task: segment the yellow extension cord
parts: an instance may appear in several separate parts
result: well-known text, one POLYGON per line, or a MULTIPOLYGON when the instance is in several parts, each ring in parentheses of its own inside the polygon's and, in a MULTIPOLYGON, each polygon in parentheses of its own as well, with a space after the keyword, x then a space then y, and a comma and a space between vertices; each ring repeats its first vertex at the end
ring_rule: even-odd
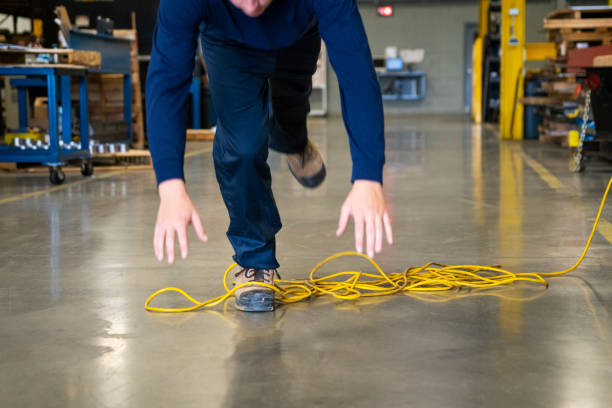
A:
POLYGON ((600 220, 612 183, 611 177, 604 194, 593 227, 582 254, 573 267, 562 271, 543 273, 514 273, 503 269, 499 266, 458 265, 448 266, 432 262, 420 267, 412 267, 401 273, 386 274, 377 263, 365 255, 354 252, 341 252, 327 258, 313 268, 308 279, 296 280, 276 280, 274 285, 257 282, 253 282, 237 286, 231 289, 228 286, 228 275, 237 264, 233 264, 225 270, 224 279, 225 294, 203 302, 198 301, 181 289, 172 287, 162 289, 152 294, 145 302, 145 310, 153 312, 178 313, 194 311, 201 308, 213 307, 234 296, 235 291, 243 287, 256 285, 266 287, 276 292, 276 301, 282 303, 295 303, 312 297, 328 295, 341 300, 353 300, 363 297, 387 296, 401 292, 437 292, 455 290, 466 288, 491 288, 514 283, 520 281, 534 282, 547 286, 548 282, 543 277, 564 275, 573 271, 581 264, 588 251, 600 220), (336 259, 349 256, 353 256, 367 259, 379 273, 367 273, 356 271, 345 271, 321 277, 314 276, 323 266, 336 259), (178 292, 194 304, 193 306, 181 308, 165 308, 149 306, 154 297, 166 292, 178 292))

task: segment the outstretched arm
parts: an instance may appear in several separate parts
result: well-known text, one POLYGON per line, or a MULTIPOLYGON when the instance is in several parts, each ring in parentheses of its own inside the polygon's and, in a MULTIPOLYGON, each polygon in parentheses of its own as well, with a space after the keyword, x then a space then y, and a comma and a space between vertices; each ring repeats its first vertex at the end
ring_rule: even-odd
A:
POLYGON ((187 228, 191 223, 199 237, 204 243, 207 239, 199 216, 187 194, 184 182, 183 166, 185 146, 187 112, 185 104, 192 76, 198 29, 198 25, 204 18, 204 0, 162 0, 159 7, 157 22, 154 33, 152 55, 147 77, 146 95, 148 137, 159 189, 160 201, 153 242, 156 257, 162 261, 166 252, 169 263, 173 263, 175 258, 175 233, 178 238, 183 259, 188 255, 187 228))
POLYGON ((351 154, 353 162, 352 175, 353 187, 342 207, 337 234, 343 235, 351 216, 355 224, 355 245, 358 252, 363 252, 363 238, 365 230, 367 254, 371 257, 382 250, 383 234, 391 245, 393 240, 391 221, 382 189, 382 172, 385 159, 384 122, 381 92, 374 68, 368 41, 358 9, 356 0, 311 0, 313 11, 319 20, 319 29, 327 47, 331 63, 338 77, 343 116, 350 143, 351 154))

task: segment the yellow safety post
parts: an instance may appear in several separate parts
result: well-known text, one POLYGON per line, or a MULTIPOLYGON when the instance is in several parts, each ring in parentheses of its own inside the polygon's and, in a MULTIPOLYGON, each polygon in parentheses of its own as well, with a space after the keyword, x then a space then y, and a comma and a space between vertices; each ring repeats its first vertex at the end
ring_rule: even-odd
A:
POLYGON ((525 15, 526 9, 525 0, 502 0, 501 33, 501 73, 500 96, 500 135, 502 139, 523 139, 523 132, 524 110, 523 105, 518 101, 524 96, 523 81, 523 75, 525 56, 525 15))
POLYGON ((473 48, 472 90, 472 118, 475 123, 478 124, 482 123, 482 99, 483 77, 483 60, 484 44, 483 37, 478 36, 475 41, 473 48))
POLYGON ((489 25, 488 15, 490 4, 490 0, 479 0, 479 33, 473 48, 472 85, 473 89, 472 96, 472 118, 475 123, 480 124, 482 121, 482 95, 483 75, 484 39, 488 33, 489 25))
POLYGON ((32 31, 34 36, 37 37, 42 38, 43 36, 43 23, 42 19, 33 19, 33 24, 32 22, 33 29, 32 31))

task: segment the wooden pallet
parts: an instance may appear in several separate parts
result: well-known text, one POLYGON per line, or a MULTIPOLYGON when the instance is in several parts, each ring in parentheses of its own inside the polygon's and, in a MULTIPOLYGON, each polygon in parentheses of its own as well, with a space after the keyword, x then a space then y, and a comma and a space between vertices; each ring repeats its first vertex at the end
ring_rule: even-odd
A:
POLYGON ((567 28, 576 29, 586 29, 600 27, 612 27, 612 7, 602 7, 600 8, 583 8, 565 9, 557 10, 547 15, 544 20, 544 29, 563 29, 567 28))
POLYGON ((569 147, 569 131, 558 131, 548 130, 539 134, 539 141, 542 143, 551 143, 563 147, 569 147))
POLYGON ((187 133, 186 140, 189 141, 210 141, 214 139, 215 132, 211 129, 187 129, 187 133))
POLYGON ((148 150, 133 149, 123 153, 119 152, 113 153, 108 153, 94 154, 93 160, 95 166, 118 166, 129 167, 148 168, 152 168, 152 161, 150 153, 148 150))

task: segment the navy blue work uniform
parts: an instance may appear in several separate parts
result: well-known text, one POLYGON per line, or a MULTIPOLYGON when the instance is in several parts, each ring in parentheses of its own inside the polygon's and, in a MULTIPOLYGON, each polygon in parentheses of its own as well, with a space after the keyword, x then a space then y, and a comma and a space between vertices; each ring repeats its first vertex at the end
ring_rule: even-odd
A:
POLYGON ((355 0, 274 0, 266 11, 257 18, 248 17, 228 0, 161 0, 153 42, 153 48, 146 89, 148 136, 158 183, 171 179, 184 179, 183 166, 187 113, 186 101, 190 84, 198 35, 201 36, 212 97, 218 116, 213 152, 216 175, 230 218, 228 237, 235 251, 234 259, 241 267, 271 269, 279 267, 275 254, 275 236, 282 226, 271 188, 271 174, 267 163, 268 147, 286 153, 300 153, 307 144, 306 117, 309 111, 309 97, 322 37, 339 82, 343 116, 349 138, 353 163, 352 180, 364 179, 382 182, 382 170, 384 163, 384 128, 381 96, 367 39, 355 0))

